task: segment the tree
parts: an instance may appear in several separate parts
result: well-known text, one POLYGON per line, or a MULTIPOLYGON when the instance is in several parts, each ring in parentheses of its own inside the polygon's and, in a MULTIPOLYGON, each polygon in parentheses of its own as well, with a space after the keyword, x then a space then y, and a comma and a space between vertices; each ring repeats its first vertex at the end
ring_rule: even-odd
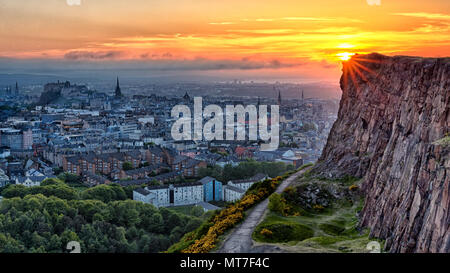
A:
POLYGON ((273 193, 269 198, 269 202, 268 207, 271 211, 282 214, 286 206, 286 205, 281 195, 277 193, 273 193))
POLYGON ((178 214, 176 213, 171 213, 171 214, 168 218, 166 224, 167 230, 170 231, 175 228, 181 225, 182 223, 182 222, 178 214))
POLYGON ((59 175, 58 178, 68 184, 82 184, 82 182, 83 182, 81 177, 75 174, 67 173, 67 172, 59 175))
POLYGON ((61 180, 56 178, 49 178, 45 179, 45 180, 41 182, 40 186, 58 185, 64 184, 64 181, 61 180))
POLYGON ((10 186, 3 190, 2 193, 2 194, 4 198, 23 197, 27 194, 29 193, 29 188, 26 187, 22 185, 10 185, 10 186))
POLYGON ((202 207, 198 206, 193 206, 191 210, 190 209, 190 214, 194 216, 199 217, 203 215, 204 213, 204 211, 202 207))
POLYGON ((106 185, 99 185, 94 187, 93 187, 83 191, 81 195, 81 198, 86 200, 88 199, 92 199, 99 200, 105 203, 107 203, 116 200, 116 192, 110 187, 106 185))
POLYGON ((133 166, 131 162, 125 162, 122 164, 122 168, 124 171, 128 171, 133 169, 133 166))
MULTIPOLYGON (((105 252, 158 252, 166 250, 173 242, 177 241, 187 232, 194 230, 202 223, 201 219, 177 213, 165 208, 158 209, 152 205, 129 200, 110 201, 109 203, 93 199, 88 200, 72 199, 63 199, 59 197, 45 195, 55 193, 66 198, 59 189, 71 188, 64 184, 48 182, 47 186, 35 187, 23 197, 3 198, 0 208, 0 252, 69 252, 66 248, 68 242, 73 241, 80 242, 82 253, 105 252)), ((82 192, 80 196, 102 199, 122 198, 125 193, 121 187, 117 186, 103 185, 105 187, 92 188, 86 193, 82 192)), ((24 188, 18 187, 17 191, 24 188)))
POLYGON ((54 175, 58 176, 59 175, 64 172, 63 168, 61 167, 56 167, 58 168, 54 168, 53 171, 54 175))
POLYGON ((20 253, 24 251, 24 246, 17 241, 8 234, 7 235, 0 233, 0 253, 20 253))

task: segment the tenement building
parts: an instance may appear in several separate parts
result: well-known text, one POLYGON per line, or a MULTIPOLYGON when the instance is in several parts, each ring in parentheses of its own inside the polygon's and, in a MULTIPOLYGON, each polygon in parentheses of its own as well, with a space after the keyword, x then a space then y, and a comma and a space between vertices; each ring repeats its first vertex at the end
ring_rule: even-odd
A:
POLYGON ((140 201, 146 203, 152 204, 157 207, 179 206, 188 205, 193 205, 202 202, 204 194, 203 189, 203 184, 199 182, 194 183, 176 184, 146 187, 147 188, 139 188, 133 191, 133 200, 140 201))

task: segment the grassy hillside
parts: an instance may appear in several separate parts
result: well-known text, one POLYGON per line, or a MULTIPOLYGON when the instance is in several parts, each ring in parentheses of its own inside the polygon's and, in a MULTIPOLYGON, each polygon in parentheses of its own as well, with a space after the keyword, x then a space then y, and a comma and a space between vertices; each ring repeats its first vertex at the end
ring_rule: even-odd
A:
POLYGON ((257 243, 275 245, 288 252, 369 252, 366 248, 368 243, 374 240, 368 237, 369 231, 358 229, 358 212, 362 209, 363 197, 359 189, 359 180, 349 177, 338 180, 330 180, 314 177, 311 173, 307 173, 297 180, 292 187, 287 188, 280 196, 271 197, 269 206, 270 210, 263 221, 256 227, 252 237, 257 243))

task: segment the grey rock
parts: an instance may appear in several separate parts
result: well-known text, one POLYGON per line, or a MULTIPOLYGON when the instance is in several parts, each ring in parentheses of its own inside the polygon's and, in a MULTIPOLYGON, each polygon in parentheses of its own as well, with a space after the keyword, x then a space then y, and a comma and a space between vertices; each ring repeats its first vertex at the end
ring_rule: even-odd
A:
POLYGON ((313 171, 319 176, 336 178, 348 175, 364 178, 361 190, 366 194, 366 200, 361 216, 361 225, 371 229, 371 236, 386 239, 385 248, 392 252, 450 252, 450 146, 436 142, 450 134, 450 58, 426 58, 399 56, 389 57, 374 53, 367 55, 356 55, 349 61, 344 63, 341 81, 342 97, 337 121, 333 126, 322 154, 313 171))

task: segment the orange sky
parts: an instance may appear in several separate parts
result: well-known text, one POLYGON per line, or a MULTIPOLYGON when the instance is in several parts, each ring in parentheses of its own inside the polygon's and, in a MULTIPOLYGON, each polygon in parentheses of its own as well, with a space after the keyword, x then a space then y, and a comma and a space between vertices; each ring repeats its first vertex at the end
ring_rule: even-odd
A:
POLYGON ((249 65, 248 69, 254 65, 258 68, 282 70, 287 73, 336 74, 340 59, 346 53, 359 53, 376 52, 393 55, 450 56, 450 0, 317 0, 313 1, 289 0, 116 0, 0 0, 0 57, 65 59, 71 61, 137 60, 141 61, 158 60, 177 62, 220 60, 237 61, 249 65))

